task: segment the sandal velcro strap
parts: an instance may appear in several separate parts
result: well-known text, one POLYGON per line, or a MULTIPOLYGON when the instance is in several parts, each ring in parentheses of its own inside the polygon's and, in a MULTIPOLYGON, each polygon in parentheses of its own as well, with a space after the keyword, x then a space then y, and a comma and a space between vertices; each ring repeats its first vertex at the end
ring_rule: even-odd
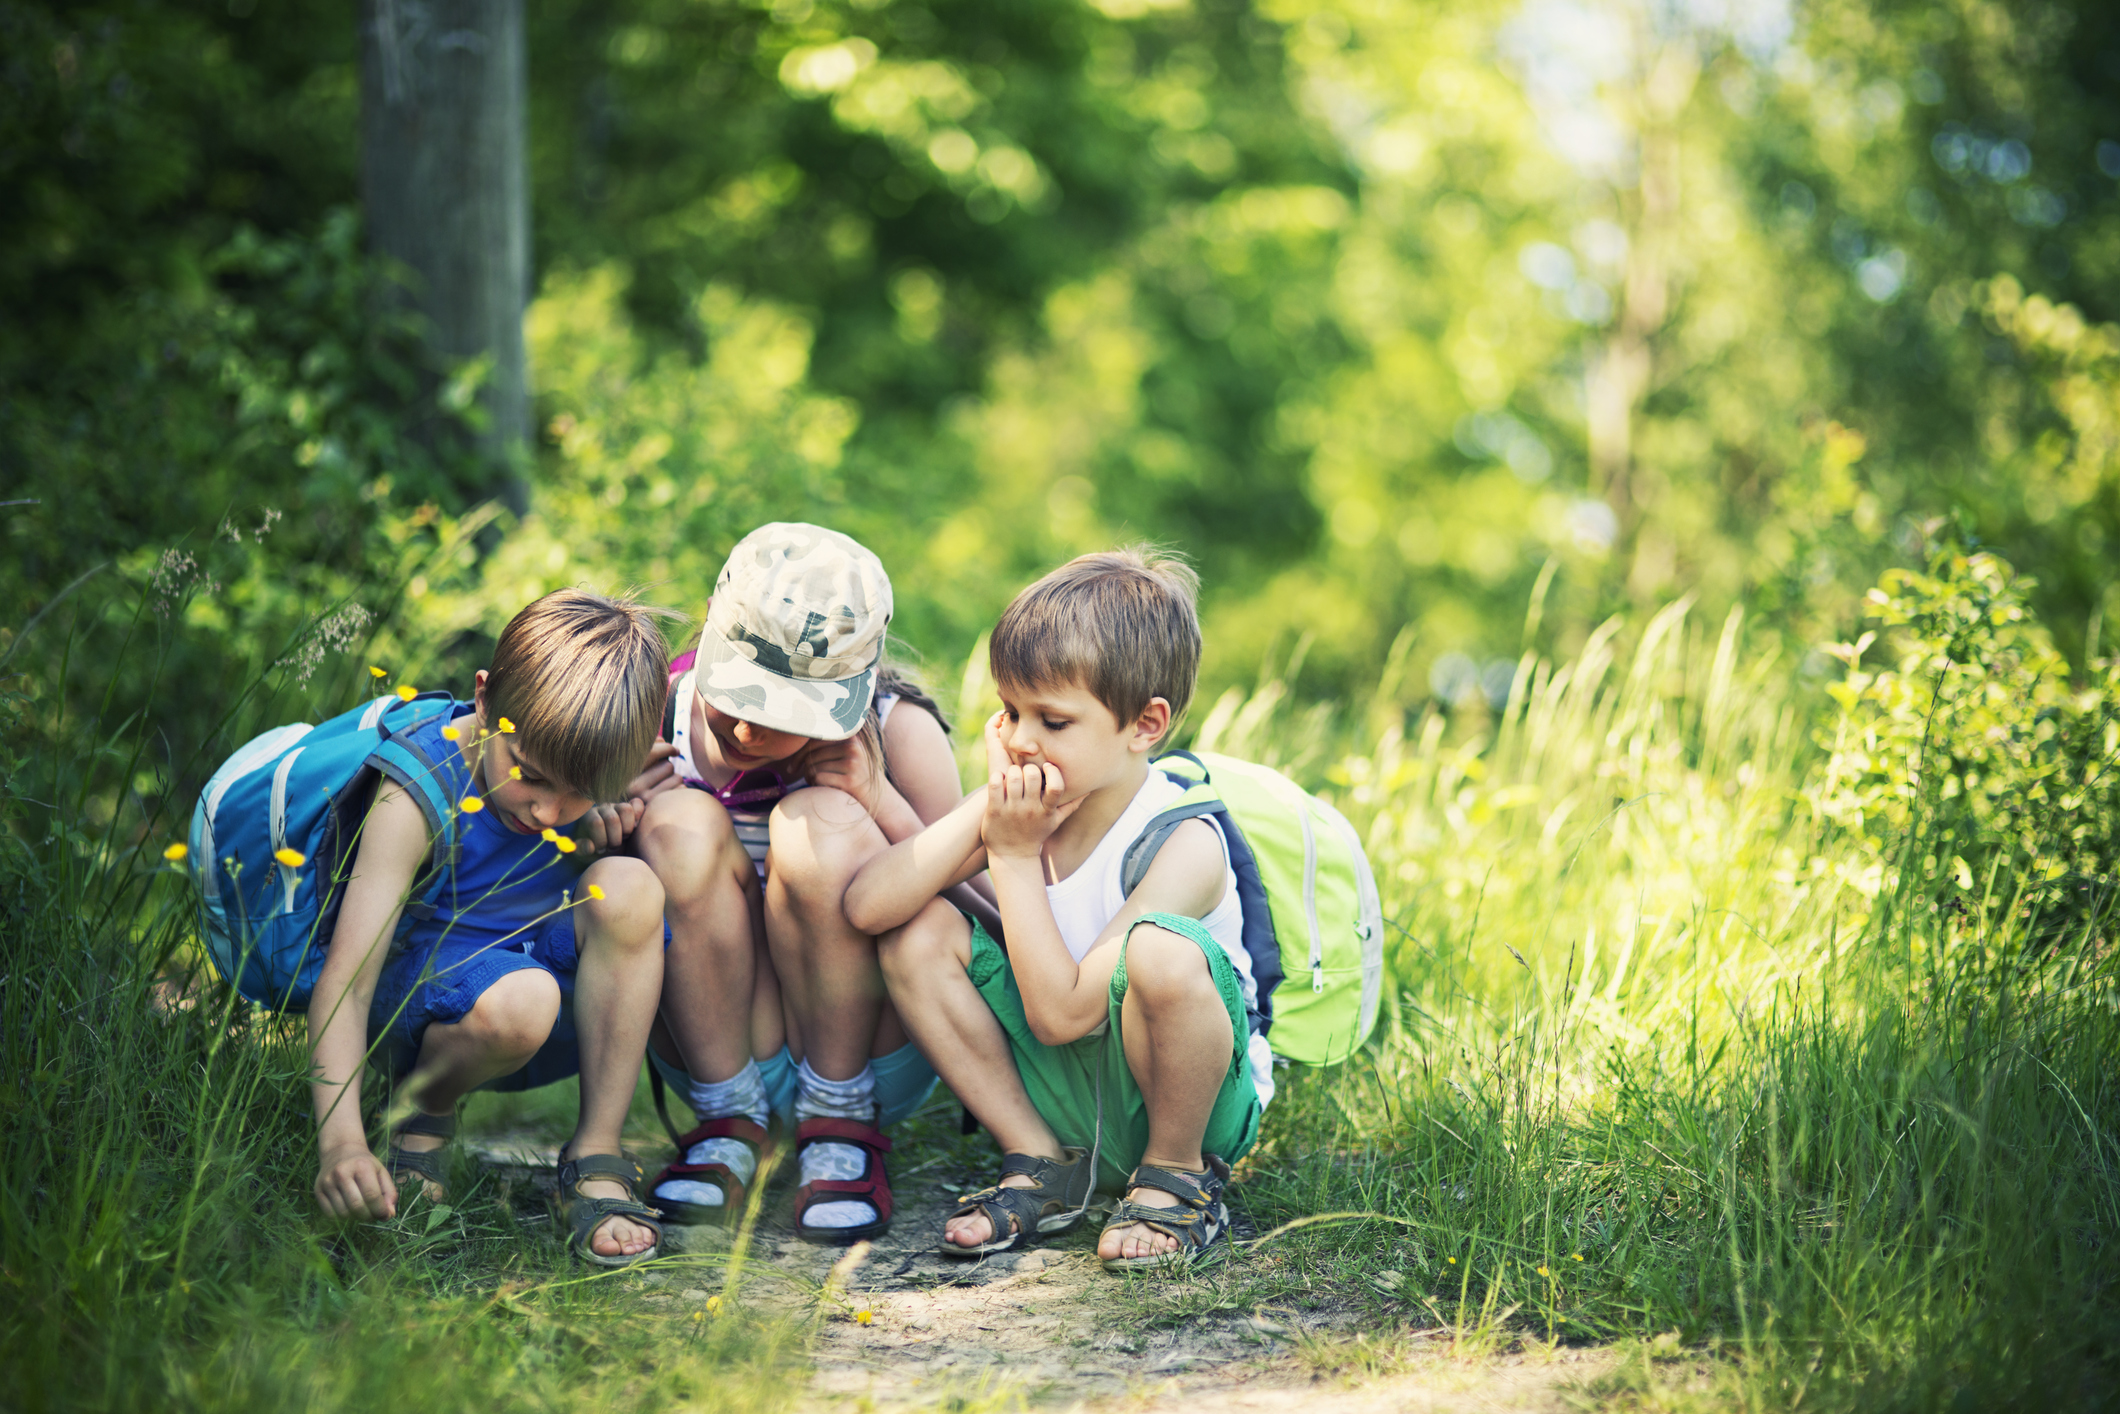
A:
POLYGON ((432 1115, 416 1111, 411 1116, 391 1127, 394 1134, 410 1134, 447 1139, 454 1137, 458 1126, 457 1116, 453 1111, 446 1115, 432 1115))
POLYGON ((763 1150, 768 1139, 765 1128, 746 1115, 739 1114, 708 1120, 678 1137, 677 1142, 681 1155, 697 1144, 713 1138, 732 1138, 751 1145, 756 1149, 763 1150))
MULTIPOLYGON (((1152 1165, 1143 1164, 1136 1167, 1128 1182, 1129 1189, 1146 1187, 1157 1189, 1177 1198, 1188 1208, 1211 1203, 1220 1196, 1224 1182, 1211 1165, 1208 1171, 1198 1174, 1163 1169, 1152 1165)), ((1211 1164, 1219 1162, 1210 1156, 1211 1164)))
POLYGON ((623 1184, 632 1192, 638 1192, 644 1177, 640 1164, 629 1156, 598 1154, 560 1160, 558 1167, 558 1186, 561 1197, 574 1197, 582 1181, 610 1180, 623 1184))
POLYGON ((406 1172, 436 1184, 444 1182, 440 1150, 416 1151, 393 1146, 389 1151, 387 1167, 394 1180, 406 1172))
POLYGON ((856 1120, 822 1117, 801 1120, 798 1129, 798 1147, 806 1147, 809 1143, 821 1141, 850 1143, 869 1149, 876 1153, 889 1153, 893 1146, 891 1140, 871 1126, 856 1120))

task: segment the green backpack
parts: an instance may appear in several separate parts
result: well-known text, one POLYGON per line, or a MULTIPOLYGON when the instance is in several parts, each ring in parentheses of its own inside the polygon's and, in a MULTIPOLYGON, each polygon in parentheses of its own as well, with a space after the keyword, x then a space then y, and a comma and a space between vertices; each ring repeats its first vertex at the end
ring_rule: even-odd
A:
POLYGON ((1378 1015, 1383 979, 1383 918, 1373 874, 1354 828, 1340 813, 1272 769, 1217 754, 1171 751, 1152 763, 1186 790, 1178 802, 1152 820, 1128 848, 1122 864, 1122 890, 1131 894, 1178 823, 1211 814, 1222 824, 1243 912, 1243 937, 1258 991, 1251 1027, 1267 1036, 1274 1053, 1304 1064, 1331 1064, 1347 1058, 1368 1038, 1378 1015))

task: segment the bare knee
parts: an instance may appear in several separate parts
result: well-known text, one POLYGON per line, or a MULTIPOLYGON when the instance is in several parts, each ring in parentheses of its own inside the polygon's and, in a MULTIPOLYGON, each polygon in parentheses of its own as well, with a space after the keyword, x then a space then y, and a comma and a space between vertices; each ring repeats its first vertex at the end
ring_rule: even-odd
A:
POLYGON ((1210 963, 1198 944, 1182 935, 1153 925, 1136 926, 1127 941, 1125 956, 1127 992, 1149 1008, 1191 1005, 1205 998, 1219 999, 1210 963))
POLYGON ((741 885, 755 878, 727 809, 704 791, 668 790, 652 799, 637 833, 639 853, 661 882, 668 904, 679 911, 708 899, 722 875, 733 875, 741 885))
POLYGON ((592 936, 625 949, 660 948, 665 894, 657 875, 643 860, 629 857, 605 857, 590 865, 574 891, 581 921, 592 936))
POLYGON ((905 924, 878 937, 878 958, 892 991, 916 985, 921 979, 936 976, 942 969, 951 968, 961 971, 969 967, 971 934, 969 924, 956 909, 938 899, 932 901, 905 924))
POLYGON ((561 1010, 561 992, 553 975, 538 969, 523 969, 505 974, 483 992, 469 1013, 455 1024, 459 1036, 486 1055, 518 1065, 532 1057, 548 1038, 561 1010))
POLYGON ((863 864, 887 847, 887 841, 860 803, 837 789, 816 786, 792 794, 777 805, 770 819, 767 907, 776 914, 792 909, 798 916, 840 918, 847 887, 863 864))

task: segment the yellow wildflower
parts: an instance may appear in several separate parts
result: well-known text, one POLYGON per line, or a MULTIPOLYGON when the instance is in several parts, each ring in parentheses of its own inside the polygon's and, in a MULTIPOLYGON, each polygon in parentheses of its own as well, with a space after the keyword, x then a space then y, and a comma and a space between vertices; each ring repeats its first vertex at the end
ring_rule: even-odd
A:
POLYGON ((388 675, 386 669, 378 666, 370 665, 368 670, 373 678, 379 680, 384 678, 388 675))
POLYGON ((503 716, 498 719, 498 731, 503 734, 512 734, 516 732, 516 727, 510 718, 503 716))
POLYGON ((873 1311, 864 1309, 854 1313, 854 1319, 856 1323, 864 1326, 871 1325, 873 1318, 873 1311))
POLYGON ((1454 1265, 1457 1263, 1457 1259, 1453 1256, 1446 1259, 1450 1264, 1454 1265))
POLYGON ((188 856, 188 847, 182 843, 172 843, 163 852, 163 857, 172 863, 180 862, 188 856))
POLYGON ((592 883, 588 886, 587 891, 591 899, 597 901, 603 901, 606 897, 605 892, 597 885, 592 883))
POLYGON ((723 1297, 718 1294, 708 1298, 705 1308, 707 1314, 719 1314, 723 1305, 723 1297))
POLYGON ((578 847, 577 842, 572 838, 561 836, 552 841, 561 854, 570 854, 576 851, 578 847))
POLYGON ((1538 1275, 1542 1277, 1546 1277, 1550 1276, 1550 1272, 1547 1266, 1541 1265, 1536 1270, 1538 1275))
POLYGON ((401 684, 395 690, 397 696, 403 701, 410 702, 418 695, 416 689, 409 685, 401 684))
POLYGON ((1573 1254, 1572 1255, 1572 1259, 1578 1262, 1581 1262, 1585 1260, 1583 1254, 1578 1252, 1573 1254))
POLYGON ((470 795, 463 798, 459 803, 459 808, 463 813, 475 814, 485 809, 485 803, 482 798, 475 795, 470 795))
POLYGON ((441 728, 441 734, 447 741, 458 741, 461 737, 461 730, 451 725, 441 728))
POLYGON ((555 828, 547 827, 541 831, 541 837, 548 842, 556 842, 561 838, 555 828))
POLYGON ((290 847, 283 847, 275 852, 273 857, 282 865, 289 868, 296 868, 302 866, 306 861, 306 856, 300 852, 290 847))
POLYGON ((519 781, 523 778, 523 773, 520 766, 511 766, 508 773, 511 780, 519 781))

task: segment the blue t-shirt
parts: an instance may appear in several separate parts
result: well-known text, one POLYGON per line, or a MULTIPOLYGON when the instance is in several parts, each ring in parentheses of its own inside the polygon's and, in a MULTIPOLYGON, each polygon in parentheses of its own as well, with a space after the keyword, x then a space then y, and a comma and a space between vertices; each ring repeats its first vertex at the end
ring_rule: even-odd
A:
MULTIPOLYGON (((452 954, 491 947, 520 951, 534 941, 536 921, 562 905, 564 896, 579 876, 569 857, 540 835, 518 833, 491 808, 472 814, 458 814, 458 845, 431 917, 413 920, 402 934, 402 946, 424 950, 439 942, 452 954)), ((472 790, 472 778, 458 745, 440 735, 444 725, 465 719, 474 707, 458 703, 450 715, 439 714, 414 729, 407 738, 434 760, 448 798, 459 801, 472 790)))

